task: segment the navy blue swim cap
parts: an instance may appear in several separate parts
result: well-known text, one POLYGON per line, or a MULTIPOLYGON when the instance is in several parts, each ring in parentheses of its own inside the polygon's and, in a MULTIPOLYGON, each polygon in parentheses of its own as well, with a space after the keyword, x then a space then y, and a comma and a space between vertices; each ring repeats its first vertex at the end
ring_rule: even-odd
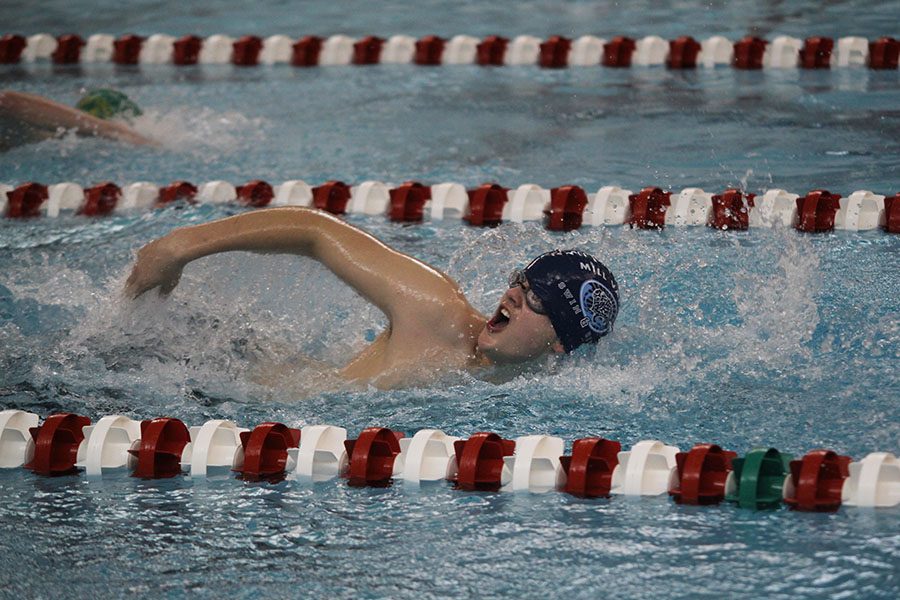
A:
POLYGON ((576 250, 555 250, 536 257, 523 271, 530 287, 540 300, 559 339, 568 353, 584 343, 595 343, 611 331, 619 309, 618 285, 611 271, 593 256, 576 250))

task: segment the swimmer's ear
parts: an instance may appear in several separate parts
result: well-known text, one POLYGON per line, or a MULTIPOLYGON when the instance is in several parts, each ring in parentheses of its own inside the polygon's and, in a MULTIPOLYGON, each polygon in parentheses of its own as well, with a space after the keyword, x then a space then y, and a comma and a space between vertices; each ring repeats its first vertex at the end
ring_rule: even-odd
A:
POLYGON ((561 354, 565 353, 565 349, 561 342, 556 338, 550 345, 551 352, 557 354, 561 354))

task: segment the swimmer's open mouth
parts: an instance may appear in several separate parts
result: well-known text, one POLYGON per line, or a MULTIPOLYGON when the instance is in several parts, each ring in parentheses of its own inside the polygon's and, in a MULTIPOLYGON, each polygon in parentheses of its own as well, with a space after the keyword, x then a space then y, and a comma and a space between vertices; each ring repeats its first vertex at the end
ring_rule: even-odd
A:
POLYGON ((490 333, 495 333, 504 329, 509 324, 509 315, 508 311, 504 306, 500 306, 495 314, 487 323, 487 328, 490 333))

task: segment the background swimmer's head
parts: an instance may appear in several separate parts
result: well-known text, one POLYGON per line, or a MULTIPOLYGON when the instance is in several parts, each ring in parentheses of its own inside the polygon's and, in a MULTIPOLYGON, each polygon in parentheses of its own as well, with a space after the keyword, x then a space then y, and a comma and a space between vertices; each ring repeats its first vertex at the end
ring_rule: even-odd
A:
POLYGON ((585 343, 595 343, 610 332, 618 312, 618 285, 609 269, 591 255, 573 250, 556 250, 538 256, 524 269, 515 272, 510 278, 510 288, 504 294, 494 315, 486 324, 478 339, 478 349, 495 363, 521 362, 549 352, 570 352, 585 343))
POLYGON ((138 106, 123 93, 110 89, 102 88, 88 91, 76 104, 76 108, 101 119, 108 119, 119 117, 129 119, 139 116, 143 113, 138 106))

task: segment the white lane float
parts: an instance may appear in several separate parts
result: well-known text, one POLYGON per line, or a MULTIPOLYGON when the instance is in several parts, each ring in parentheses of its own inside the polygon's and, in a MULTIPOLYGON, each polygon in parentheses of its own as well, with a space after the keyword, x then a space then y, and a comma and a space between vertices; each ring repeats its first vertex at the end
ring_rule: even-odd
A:
POLYGON ((442 183, 431 186, 431 191, 430 218, 434 221, 439 221, 445 218, 461 218, 465 213, 468 207, 469 199, 465 187, 457 183, 442 183))
POLYGON ((607 40, 594 36, 586 35, 580 37, 573 41, 569 54, 568 63, 571 66, 595 66, 599 65, 603 54, 603 47, 607 40))
POLYGON ((503 207, 502 216, 503 221, 508 221, 520 223, 527 221, 541 221, 544 216, 544 210, 548 208, 551 198, 550 190, 545 189, 533 184, 524 184, 507 193, 509 200, 503 207))
POLYGON ((199 186, 195 199, 202 203, 220 204, 234 202, 237 198, 237 191, 234 185, 225 181, 217 180, 204 183, 199 186))
POLYGON ((275 187, 275 195, 271 204, 273 206, 302 206, 307 207, 312 204, 313 196, 312 188, 305 181, 299 180, 289 180, 275 187))
POLYGON ((49 60, 57 48, 58 43, 55 37, 45 33, 33 34, 27 38, 27 43, 21 55, 23 60, 30 62, 34 62, 40 60, 49 60))
POLYGON ((102 475, 104 470, 117 469, 133 466, 134 457, 128 453, 141 438, 141 423, 121 415, 109 415, 101 418, 97 423, 83 427, 84 438, 78 448, 75 467, 84 468, 87 476, 98 477, 102 475))
POLYGON ((181 465, 188 468, 191 478, 206 477, 213 468, 225 468, 229 469, 239 466, 243 454, 240 434, 249 430, 237 426, 230 420, 211 420, 198 427, 189 427, 191 441, 183 447, 181 465))
POLYGON ((590 197, 584 215, 584 223, 592 226, 611 225, 623 225, 630 217, 630 206, 629 197, 633 191, 614 186, 604 186, 599 189, 597 193, 590 197))
POLYGON ((82 62, 110 62, 113 55, 115 38, 112 35, 99 33, 88 37, 85 45, 81 53, 81 58, 82 62))
POLYGON ((319 65, 350 65, 353 56, 355 39, 344 35, 334 35, 327 38, 322 44, 319 59, 319 65))
POLYGON ((234 40, 231 36, 219 34, 208 36, 203 42, 198 57, 198 62, 202 64, 226 64, 230 62, 232 57, 234 40))
POLYGON ((560 437, 545 435, 530 435, 516 438, 515 455, 504 457, 504 463, 511 473, 510 481, 501 489, 505 491, 526 491, 541 493, 554 490, 565 484, 566 477, 559 458, 564 454, 564 441, 560 437))
POLYGON ((269 65, 283 63, 290 63, 292 58, 294 40, 285 35, 272 35, 263 40, 262 47, 259 56, 259 63, 269 65))
POLYGON ((619 463, 612 474, 610 493, 614 495, 643 496, 656 496, 666 493, 670 486, 670 480, 676 468, 676 455, 679 451, 678 447, 666 445, 657 440, 645 440, 637 443, 628 451, 623 451, 618 454, 619 463))
POLYGON ((412 62, 416 51, 416 39, 411 36, 405 35, 394 35, 387 39, 382 48, 380 62, 384 64, 408 64, 412 62))
POLYGON ((348 212, 360 214, 373 215, 382 215, 386 213, 390 204, 390 191, 387 184, 377 181, 366 181, 359 185, 351 187, 351 197, 347 208, 348 212))
POLYGON ((287 470, 290 478, 317 482, 340 476, 348 467, 348 457, 345 447, 347 432, 345 428, 329 425, 314 425, 302 427, 299 448, 287 450, 289 458, 287 470))
POLYGON ((868 507, 893 507, 900 504, 900 461, 894 454, 885 452, 874 452, 857 462, 851 462, 849 466, 849 476, 842 489, 842 503, 847 506, 868 507))
POLYGON ((457 466, 454 445, 459 438, 447 435, 440 430, 426 429, 417 432, 412 438, 400 438, 400 454, 395 458, 393 475, 395 479, 399 479, 410 483, 418 483, 424 481, 434 481, 453 478, 457 470, 457 466))
POLYGON ((477 54, 477 47, 480 41, 478 38, 466 35, 456 35, 447 42, 442 55, 442 63, 451 65, 468 64, 474 64, 477 54))
POLYGON ((153 34, 146 39, 143 43, 139 57, 140 64, 167 64, 172 62, 174 51, 175 36, 163 34, 153 34))
POLYGON ((504 64, 508 66, 533 65, 537 63, 540 52, 540 45, 542 40, 533 36, 521 35, 515 37, 509 44, 504 55, 504 64))
POLYGON ((39 416, 33 413, 20 410, 5 410, 0 412, 0 468, 12 468, 21 467, 29 458, 28 453, 29 447, 33 445, 30 429, 38 426, 39 416))
POLYGON ((666 212, 665 219, 666 225, 683 226, 702 226, 708 224, 712 211, 712 194, 704 192, 701 188, 685 188, 676 196, 672 196, 671 205, 666 212))
POLYGON ((669 42, 658 36, 652 35, 641 38, 635 42, 635 49, 632 58, 632 63, 636 65, 645 66, 660 66, 665 64, 669 51, 669 42))

